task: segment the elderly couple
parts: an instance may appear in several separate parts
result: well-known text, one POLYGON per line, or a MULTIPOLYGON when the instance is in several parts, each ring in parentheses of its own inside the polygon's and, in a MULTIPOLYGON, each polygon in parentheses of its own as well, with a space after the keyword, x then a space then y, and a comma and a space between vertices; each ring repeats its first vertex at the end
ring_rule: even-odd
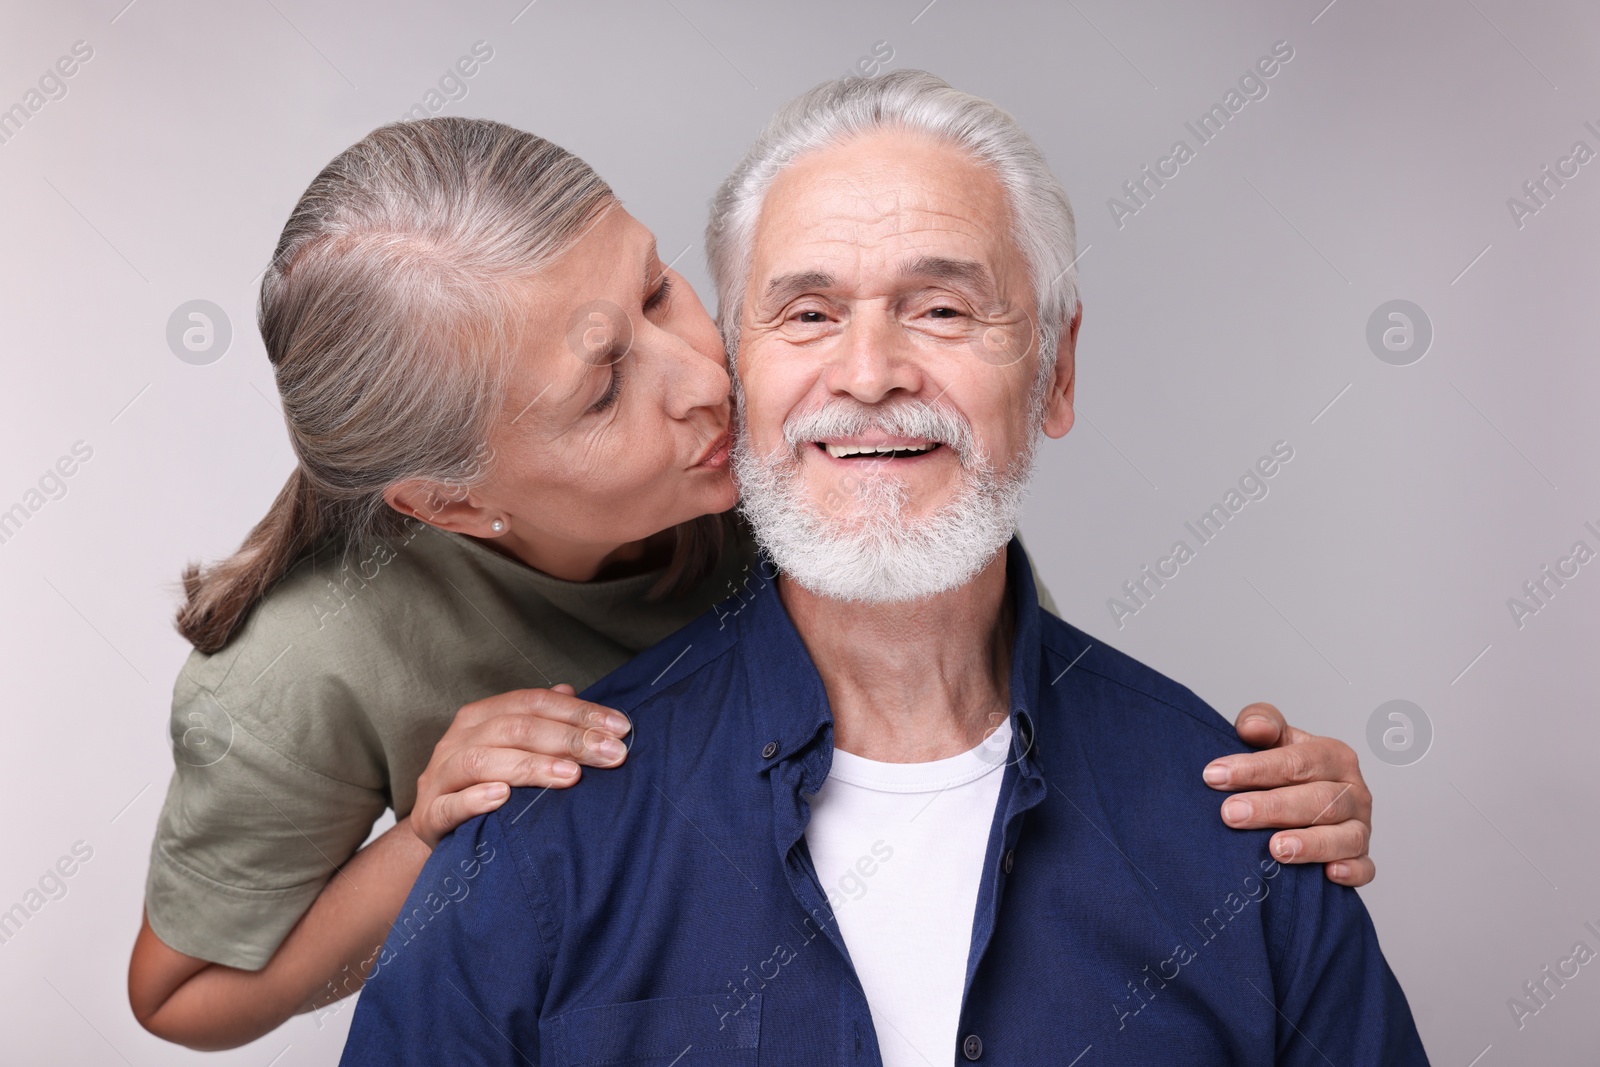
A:
POLYGON ((1057 619, 1014 530, 1039 440, 1072 429, 1077 302, 1072 210, 1037 146, 1003 110, 917 70, 823 84, 782 108, 716 196, 707 241, 722 331, 592 169, 548 141, 487 121, 432 119, 381 128, 331 162, 296 205, 263 282, 259 317, 300 464, 236 556, 189 574, 179 628, 197 647, 174 690, 175 769, 154 846, 129 995, 147 1029, 196 1048, 233 1046, 365 986, 344 1057, 349 1064, 1356 1064, 1426 1062, 1409 1010, 1353 886, 1367 882, 1368 797, 1347 747, 1290 729, 1269 705, 1246 707, 1236 733, 1191 692, 1057 619), (361 848, 385 806, 402 820, 361 848))

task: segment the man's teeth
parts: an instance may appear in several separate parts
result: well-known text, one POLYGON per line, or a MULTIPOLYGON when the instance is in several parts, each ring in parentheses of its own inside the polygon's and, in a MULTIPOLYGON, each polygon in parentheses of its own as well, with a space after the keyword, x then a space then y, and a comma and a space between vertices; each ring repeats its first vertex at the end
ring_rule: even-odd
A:
POLYGON ((916 446, 864 445, 842 445, 830 443, 823 444, 829 455, 835 458, 842 458, 858 455, 911 455, 924 453, 938 446, 935 442, 916 446))

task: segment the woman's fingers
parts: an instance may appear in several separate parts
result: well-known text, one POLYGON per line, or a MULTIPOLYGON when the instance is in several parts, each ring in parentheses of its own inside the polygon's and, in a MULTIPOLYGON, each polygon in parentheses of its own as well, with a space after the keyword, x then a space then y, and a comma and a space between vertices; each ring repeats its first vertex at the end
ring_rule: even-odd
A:
POLYGON ((1320 780, 1357 785, 1365 792, 1357 758, 1350 746, 1335 738, 1301 734, 1302 739, 1260 751, 1230 755, 1213 761, 1204 768, 1203 777, 1206 783, 1219 790, 1267 789, 1320 780))
MULTIPOLYGON (((555 757, 563 757, 590 766, 605 768, 619 765, 627 755, 626 743, 608 728, 597 728, 584 724, 573 725, 528 715, 502 716, 482 725, 465 738, 464 750, 490 748, 518 750, 555 757)), ((475 780, 488 780, 491 776, 485 775, 475 780)))
POLYGON ((1277 744, 1288 732, 1288 724, 1279 709, 1269 703, 1259 702, 1244 707, 1236 717, 1235 728, 1241 740, 1255 748, 1266 748, 1277 744))
POLYGON ((572 686, 562 685, 549 690, 523 690, 503 695, 515 699, 508 701, 504 713, 529 715, 588 729, 602 730, 616 737, 624 737, 631 729, 631 722, 622 713, 598 704, 582 700, 572 693, 572 686))
POLYGON ((1324 863, 1329 877, 1340 884, 1361 886, 1372 880, 1376 870, 1367 855, 1370 839, 1370 826, 1362 817, 1362 808, 1349 784, 1319 782, 1307 785, 1286 787, 1262 793, 1248 793, 1229 798, 1222 806, 1222 817, 1229 825, 1239 829, 1290 827, 1273 836, 1268 846, 1273 857, 1283 863, 1324 863))
POLYGON ((1375 877, 1375 865, 1369 857, 1363 856, 1350 860, 1346 860, 1325 864, 1325 875, 1335 883, 1351 887, 1359 887, 1370 883, 1375 877))
POLYGON ((1350 783, 1320 781, 1301 785, 1288 786, 1262 792, 1241 793, 1230 797, 1222 803, 1222 818, 1229 826, 1237 829, 1294 828, 1331 825, 1353 820, 1368 827, 1365 816, 1370 810, 1370 800, 1364 802, 1350 783))
POLYGON ((628 755, 623 739, 632 729, 627 717, 614 710, 578 698, 570 684, 546 689, 525 689, 499 694, 461 707, 418 781, 417 800, 411 816, 413 830, 431 849, 448 830, 503 803, 511 787, 565 787, 578 781, 582 766, 617 767, 628 755))
MULTIPOLYGON (((565 788, 578 782, 582 767, 567 758, 505 749, 464 749, 454 760, 458 765, 448 777, 460 785, 456 789, 435 784, 435 791, 430 798, 419 803, 410 816, 413 830, 431 849, 443 835, 469 819, 496 809, 507 800, 511 787, 565 788)), ((448 780, 442 775, 439 782, 448 780)))
POLYGON ((1241 710, 1235 723, 1240 739, 1262 750, 1215 759, 1203 769, 1203 778, 1212 788, 1223 791, 1255 790, 1230 797, 1221 805, 1224 822, 1238 829, 1289 828, 1271 838, 1270 853, 1284 863, 1322 863, 1328 879, 1346 886, 1363 886, 1375 878, 1375 866, 1367 854, 1371 832, 1372 797, 1361 774, 1358 757, 1351 747, 1338 739, 1316 736, 1288 725, 1278 708, 1258 702, 1241 710))
POLYGON ((1269 844, 1271 855, 1281 863, 1330 863, 1338 861, 1353 861, 1367 855, 1368 840, 1364 825, 1354 820, 1343 823, 1284 831, 1274 835, 1269 844))
MULTIPOLYGON (((505 783, 512 787, 566 785, 577 779, 581 772, 580 761, 561 751, 530 751, 523 748, 492 745, 472 745, 455 752, 441 765, 432 781, 432 792, 439 795, 460 792, 478 784, 505 783)), ((611 764, 592 763, 596 766, 607 766, 611 764)))
POLYGON ((501 805, 509 795, 509 788, 503 783, 485 783, 460 792, 438 795, 426 804, 426 810, 414 809, 410 816, 410 824, 414 832, 430 849, 436 847, 442 836, 469 819, 493 810, 501 805))
POLYGON ((612 709, 578 698, 570 685, 562 684, 549 689, 527 689, 508 691, 463 706, 458 712, 452 728, 470 729, 504 716, 532 716, 590 729, 599 729, 621 738, 631 730, 631 724, 625 715, 612 709))

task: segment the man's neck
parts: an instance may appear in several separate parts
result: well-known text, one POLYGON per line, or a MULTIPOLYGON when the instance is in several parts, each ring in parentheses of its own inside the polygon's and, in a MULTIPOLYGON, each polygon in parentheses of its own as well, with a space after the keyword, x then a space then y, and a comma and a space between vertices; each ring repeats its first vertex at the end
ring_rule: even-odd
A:
POLYGON ((925 762, 950 757, 973 748, 1009 715, 1009 677, 1015 613, 1007 587, 1006 552, 1001 552, 979 575, 959 588, 919 600, 867 605, 821 597, 788 580, 779 580, 779 594, 824 683, 834 718, 836 748, 881 762, 925 762))

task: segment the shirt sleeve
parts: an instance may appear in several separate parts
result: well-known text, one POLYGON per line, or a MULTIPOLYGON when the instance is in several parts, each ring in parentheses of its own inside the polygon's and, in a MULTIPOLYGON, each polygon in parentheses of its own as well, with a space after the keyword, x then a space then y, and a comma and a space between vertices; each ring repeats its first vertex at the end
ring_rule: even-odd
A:
POLYGON ((354 854, 388 804, 384 792, 336 780, 297 763, 257 737, 207 689, 181 676, 175 688, 171 722, 175 767, 152 846, 144 905, 151 928, 164 943, 183 954, 250 971, 264 966, 336 869, 354 854))
POLYGON ((445 1049, 449 1064, 481 1067, 536 1067, 541 1062, 539 1010, 550 978, 542 913, 535 905, 497 812, 468 821, 442 840, 422 870, 358 1000, 340 1067, 392 1067, 436 1065, 445 1049))
POLYGON ((1281 867, 1286 881, 1281 920, 1289 928, 1273 963, 1278 1017, 1277 1064, 1292 1067, 1325 1067, 1327 1062, 1381 1065, 1388 1067, 1425 1067, 1429 1063, 1405 996, 1381 952, 1373 924, 1356 890, 1326 881, 1319 864, 1298 868, 1281 867))

